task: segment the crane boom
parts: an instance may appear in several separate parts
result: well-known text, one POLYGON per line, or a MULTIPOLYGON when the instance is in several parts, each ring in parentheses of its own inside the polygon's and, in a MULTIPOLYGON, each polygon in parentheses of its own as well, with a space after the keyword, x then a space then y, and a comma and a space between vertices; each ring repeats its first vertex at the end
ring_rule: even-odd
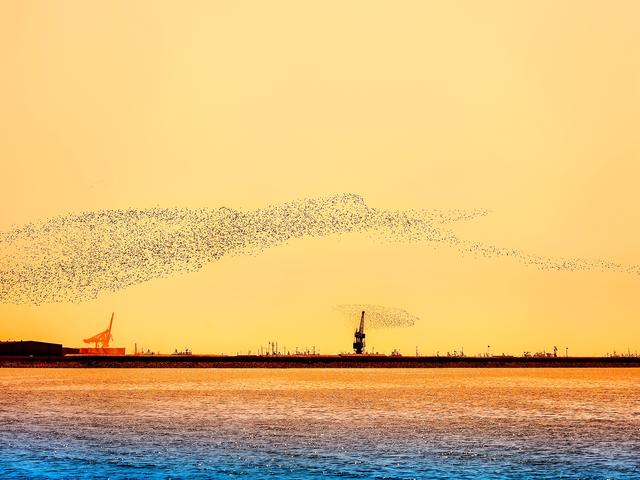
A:
POLYGON ((111 332, 114 315, 114 312, 112 312, 112 316, 111 317, 109 326, 108 331, 108 335, 109 340, 112 339, 111 332))

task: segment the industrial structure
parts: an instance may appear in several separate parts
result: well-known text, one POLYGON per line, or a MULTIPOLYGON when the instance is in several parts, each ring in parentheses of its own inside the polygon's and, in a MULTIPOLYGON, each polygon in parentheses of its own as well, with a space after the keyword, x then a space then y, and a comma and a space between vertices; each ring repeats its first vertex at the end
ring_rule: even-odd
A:
POLYGON ((111 333, 114 316, 114 311, 112 314, 109 325, 107 329, 89 338, 82 340, 88 344, 94 344, 94 348, 88 347, 80 348, 79 354, 90 355, 125 355, 125 348, 116 348, 108 346, 113 338, 111 333))
POLYGON ((278 341, 270 341, 268 350, 261 346, 256 354, 238 355, 194 355, 189 348, 165 355, 134 347, 134 354, 125 355, 125 348, 111 347, 114 313, 112 313, 107 329, 82 341, 91 347, 77 348, 64 347, 60 344, 35 341, 0 341, 0 367, 131 367, 150 366, 162 368, 196 367, 219 368, 223 367, 240 368, 281 368, 314 367, 358 368, 362 367, 385 368, 392 367, 415 368, 430 368, 451 367, 455 368, 532 367, 591 367, 640 367, 640 355, 629 350, 625 356, 614 352, 603 357, 568 357, 568 347, 565 347, 565 357, 558 356, 558 347, 554 346, 552 352, 545 351, 534 353, 526 352, 520 357, 509 355, 491 355, 488 345, 486 353, 468 357, 462 348, 441 356, 438 351, 432 356, 419 355, 417 346, 415 356, 403 356, 397 348, 388 355, 376 352, 373 346, 366 350, 365 336, 365 311, 362 311, 353 339, 353 353, 343 353, 332 355, 321 355, 316 347, 300 350, 297 346, 293 354, 284 347, 280 350, 278 341))
POLYGON ((355 354, 363 354, 365 350, 365 340, 364 325, 365 311, 362 311, 361 316, 359 327, 355 332, 354 335, 353 349, 355 354))
POLYGON ((63 346, 60 344, 36 341, 9 341, 5 342, 0 342, 0 356, 15 356, 38 357, 46 357, 55 356, 59 357, 63 355, 63 346))

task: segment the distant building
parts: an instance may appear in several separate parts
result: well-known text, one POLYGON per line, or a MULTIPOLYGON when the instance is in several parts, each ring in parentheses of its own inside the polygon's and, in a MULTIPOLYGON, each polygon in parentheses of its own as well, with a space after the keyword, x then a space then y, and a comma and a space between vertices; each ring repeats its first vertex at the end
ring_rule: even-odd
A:
POLYGON ((0 342, 0 356, 35 356, 39 357, 56 356, 63 356, 63 348, 61 344, 57 344, 37 341, 9 341, 7 342, 0 342))

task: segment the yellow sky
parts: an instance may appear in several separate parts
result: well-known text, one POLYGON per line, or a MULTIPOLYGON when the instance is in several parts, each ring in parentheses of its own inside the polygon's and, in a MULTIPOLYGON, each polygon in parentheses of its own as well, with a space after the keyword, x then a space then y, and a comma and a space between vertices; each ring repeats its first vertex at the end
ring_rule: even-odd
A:
MULTIPOLYGON (((459 236, 548 256, 577 256, 640 264, 640 4, 635 1, 288 1, 4 1, 0 3, 0 159, 1 163, 0 229, 55 215, 88 210, 161 206, 254 208, 297 198, 353 192, 380 208, 487 208, 491 215, 455 227, 459 236)), ((494 353, 569 347, 574 354, 599 354, 613 350, 640 349, 640 277, 608 272, 542 272, 507 260, 462 258, 453 250, 421 244, 380 244, 358 234, 345 237, 297 240, 254 257, 225 258, 197 273, 152 281, 84 303, 31 306, 0 305, 0 338, 49 340, 73 345, 104 328, 113 310, 115 343, 132 349, 134 342, 164 352, 189 345, 195 352, 245 352, 273 339, 290 348, 315 345, 326 353, 350 349, 352 329, 331 306, 344 303, 370 303, 404 308, 423 319, 414 328, 369 332, 367 339, 377 350, 431 353, 464 348, 467 353, 483 352, 490 343, 494 353)))

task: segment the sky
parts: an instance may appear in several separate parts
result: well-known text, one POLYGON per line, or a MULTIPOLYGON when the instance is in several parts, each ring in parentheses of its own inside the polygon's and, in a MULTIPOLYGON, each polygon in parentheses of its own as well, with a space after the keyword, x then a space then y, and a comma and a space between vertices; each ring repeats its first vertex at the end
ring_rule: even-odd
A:
MULTIPOLYGON (((457 236, 553 257, 585 257, 640 265, 640 29, 640 3, 633 1, 315 1, 8 1, 0 3, 0 132, 0 231, 55 216, 94 210, 165 207, 254 209, 296 199, 350 193, 361 195, 370 206, 388 209, 488 209, 489 215, 452 226, 457 236)), ((196 272, 146 282, 84 302, 35 305, 0 304, 0 339, 33 339, 80 346, 83 339, 104 329, 114 311, 113 345, 167 352, 187 346, 197 353, 245 353, 273 340, 290 349, 316 346, 323 354, 350 350, 356 319, 346 321, 334 306, 359 302, 402 308, 421 319, 413 327, 369 331, 367 344, 376 351, 430 354, 463 349, 467 353, 512 353, 568 348, 573 355, 640 350, 640 276, 615 272, 548 272, 508 260, 463 257, 453 249, 420 243, 377 242, 363 234, 297 239, 254 256, 225 257, 196 272)))

